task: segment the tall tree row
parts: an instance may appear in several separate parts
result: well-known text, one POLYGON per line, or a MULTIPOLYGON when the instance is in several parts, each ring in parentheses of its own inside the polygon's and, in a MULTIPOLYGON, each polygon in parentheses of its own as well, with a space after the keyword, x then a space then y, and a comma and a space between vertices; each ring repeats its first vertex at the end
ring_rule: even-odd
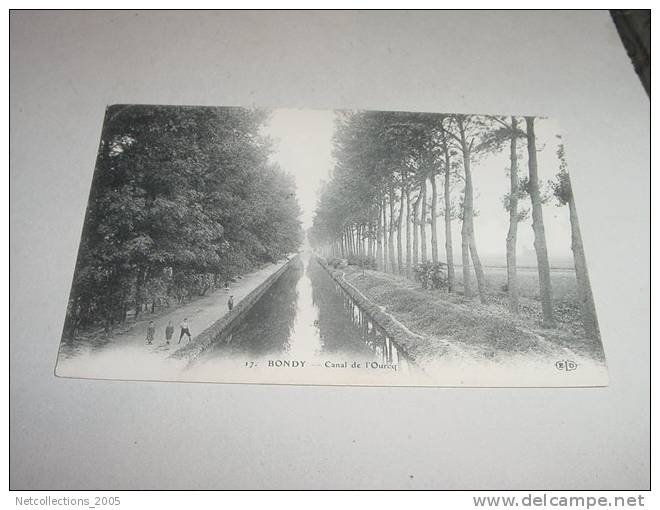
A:
MULTIPOLYGON (((314 245, 330 256, 338 256, 369 264, 365 258, 375 257, 372 266, 408 278, 430 257, 430 264, 444 264, 447 290, 451 293, 461 289, 468 299, 474 295, 474 281, 479 300, 486 304, 490 292, 479 253, 479 233, 475 231, 474 217, 478 214, 475 184, 480 178, 480 159, 485 155, 506 151, 508 166, 504 169, 508 178, 503 204, 508 217, 508 229, 501 242, 506 254, 508 308, 513 315, 520 311, 520 296, 517 262, 518 238, 521 222, 531 215, 538 274, 543 325, 551 327, 555 324, 550 268, 543 213, 547 197, 539 174, 535 117, 458 115, 397 112, 343 112, 338 115, 334 143, 335 170, 321 193, 310 237, 314 245), (460 221, 462 285, 457 284, 452 230, 456 221, 460 221), (438 217, 444 218, 444 258, 441 254, 438 217), (365 238, 378 249, 361 249, 365 238)), ((585 333, 594 338, 598 333, 578 223, 563 154, 563 145, 559 153, 560 171, 552 185, 558 204, 568 206, 572 232, 572 243, 585 333)))
POLYGON ((451 234, 452 223, 456 216, 451 195, 458 182, 466 183, 460 202, 464 210, 458 216, 462 219, 465 232, 463 238, 469 260, 462 268, 467 274, 466 295, 471 296, 470 271, 474 266, 480 298, 486 301, 486 284, 479 258, 473 220, 474 213, 471 168, 471 163, 478 139, 478 123, 470 117, 398 112, 343 112, 338 114, 334 143, 335 168, 331 179, 321 193, 317 215, 310 236, 317 245, 329 245, 333 255, 359 257, 362 253, 354 248, 354 237, 361 235, 365 225, 380 225, 377 243, 382 246, 374 265, 395 274, 412 277, 415 267, 428 261, 429 253, 428 231, 430 226, 430 259, 433 264, 447 264, 448 290, 453 293, 456 289, 453 249, 451 234), (441 261, 437 220, 444 215, 446 262, 441 261), (455 157, 457 153, 465 154, 461 162, 455 157))
POLYGON ((207 108, 118 105, 107 110, 79 252, 64 332, 73 335, 78 328, 99 324, 108 329, 125 319, 129 310, 139 314, 142 310, 207 292, 218 283, 267 261, 273 261, 298 248, 302 235, 294 179, 268 161, 271 146, 259 133, 268 116, 265 111, 236 108, 207 108))

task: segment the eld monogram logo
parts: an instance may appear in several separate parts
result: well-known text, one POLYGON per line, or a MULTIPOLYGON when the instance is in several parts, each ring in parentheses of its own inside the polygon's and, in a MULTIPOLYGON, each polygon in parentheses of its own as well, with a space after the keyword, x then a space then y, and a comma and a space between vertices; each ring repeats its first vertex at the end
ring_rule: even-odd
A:
POLYGON ((574 361, 566 360, 560 360, 555 363, 556 368, 559 370, 563 370, 570 371, 574 370, 579 366, 574 361))

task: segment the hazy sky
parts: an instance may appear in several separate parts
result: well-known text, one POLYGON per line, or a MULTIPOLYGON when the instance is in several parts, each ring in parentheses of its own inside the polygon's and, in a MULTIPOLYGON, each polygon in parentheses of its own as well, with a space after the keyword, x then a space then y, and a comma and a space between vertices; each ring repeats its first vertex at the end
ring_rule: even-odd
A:
MULTIPOLYGON (((273 112, 270 124, 263 130, 275 140, 274 161, 295 177, 299 201, 303 211, 302 219, 305 230, 311 226, 320 182, 328 179, 329 171, 334 163, 331 156, 334 115, 333 111, 278 109, 273 112)), ((501 153, 481 158, 473 164, 473 178, 475 194, 475 207, 479 214, 475 219, 475 236, 482 256, 503 256, 505 252, 505 239, 508 228, 508 214, 502 206, 502 199, 509 185, 506 169, 509 165, 508 147, 501 153)), ((570 257, 570 226, 567 207, 556 207, 553 199, 544 206, 544 217, 549 255, 554 258, 570 257)), ((544 184, 558 172, 558 160, 556 156, 558 124, 552 120, 537 119, 536 128, 538 153, 539 177, 544 184)), ((529 263, 534 261, 531 217, 519 226, 518 243, 518 252, 522 262, 529 263)), ((519 141, 519 167, 521 175, 527 173, 526 143, 519 141)), ((460 258, 460 221, 455 221, 453 231, 456 261, 460 258)), ((439 218, 438 231, 441 250, 445 249, 443 219, 439 218)), ((461 187, 457 186, 454 194, 457 200, 461 187)), ((567 147, 568 164, 570 169, 570 147, 567 147)), ((522 206, 530 207, 528 199, 522 206)), ((580 202, 578 195, 577 200, 578 211, 580 202)))
POLYGON ((332 149, 332 139, 334 127, 334 111, 315 110, 278 109, 273 112, 270 123, 265 129, 265 133, 272 137, 275 143, 275 152, 273 158, 281 167, 295 177, 299 202, 303 211, 302 218, 304 230, 311 227, 317 200, 317 193, 321 180, 327 180, 329 171, 333 164, 331 153, 332 149))

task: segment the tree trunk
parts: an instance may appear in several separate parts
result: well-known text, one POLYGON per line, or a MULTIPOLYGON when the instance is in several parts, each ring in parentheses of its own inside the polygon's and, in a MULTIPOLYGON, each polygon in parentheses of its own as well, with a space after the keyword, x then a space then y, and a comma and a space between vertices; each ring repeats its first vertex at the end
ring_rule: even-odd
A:
POLYGON ((400 201, 400 205, 397 224, 397 267, 399 275, 404 274, 403 254, 402 237, 402 230, 404 215, 404 208, 405 192, 402 186, 400 201))
POLYGON ((430 175, 432 193, 431 200, 431 254, 433 263, 439 263, 437 227, 437 210, 438 194, 435 169, 430 175))
POLYGON ((470 241, 469 222, 466 215, 471 214, 466 207, 467 185, 464 191, 463 210, 462 214, 463 216, 461 231, 461 250, 464 296, 469 298, 472 297, 472 293, 470 281, 470 266, 469 245, 470 241))
POLYGON ((420 222, 420 214, 421 194, 421 190, 414 202, 413 207, 413 218, 412 222, 413 226, 413 247, 412 251, 413 261, 413 267, 417 267, 419 263, 419 239, 418 226, 420 222))
MULTIPOLYGON (((478 290, 481 303, 486 304, 485 281, 483 270, 477 250, 474 229, 473 218, 474 214, 473 201, 473 190, 471 170, 471 150, 466 140, 463 121, 459 120, 459 127, 461 139, 465 177, 464 213, 463 224, 464 239, 462 240, 463 250, 463 259, 466 259, 465 249, 467 244, 474 267, 478 290)), ((464 266, 463 272, 465 279, 466 271, 464 266)), ((469 276, 469 267, 467 273, 469 276)))
POLYGON ((364 246, 363 242, 364 240, 363 238, 362 225, 357 225, 356 227, 357 249, 357 255, 361 257, 364 253, 364 246))
POLYGON ((406 275, 409 279, 412 274, 412 246, 411 239, 412 241, 411 216, 411 210, 410 193, 409 186, 406 186, 406 231, 406 275))
POLYGON ((374 231, 375 229, 373 223, 370 223, 368 229, 369 236, 368 239, 368 247, 369 245, 368 254, 370 259, 376 260, 376 243, 375 245, 376 237, 374 231))
POLYGON ((372 233, 373 227, 371 224, 368 224, 366 228, 367 240, 366 238, 367 250, 367 256, 368 258, 372 258, 374 257, 373 242, 373 237, 372 233))
POLYGON ((357 229, 358 241, 358 255, 361 257, 365 256, 365 243, 364 226, 362 225, 358 225, 357 229))
POLYGON ((351 226, 350 230, 351 240, 352 247, 351 254, 353 257, 357 256, 358 248, 357 240, 356 227, 352 226, 351 226))
POLYGON ((426 231, 426 216, 427 212, 426 210, 427 206, 426 193, 426 179, 426 175, 422 183, 422 187, 420 192, 422 197, 421 202, 420 229, 420 236, 421 262, 424 263, 427 261, 427 254, 426 231))
MULTIPOLYGON (((447 269, 448 292, 453 292, 455 288, 455 269, 453 255, 452 226, 451 207, 451 161, 446 139, 446 135, 443 128, 442 134, 443 140, 443 149, 445 162, 444 181, 444 203, 445 245, 447 269)), ((435 216, 434 207, 432 211, 433 218, 435 216)))
POLYGON ((571 191, 569 202, 569 208, 571 228, 572 243, 578 290, 578 295, 584 330, 587 338, 594 339, 600 339, 600 334, 592 291, 587 270, 586 260, 583 247, 582 238, 573 196, 571 191))
POLYGON ((135 293, 135 314, 134 318, 137 320, 142 309, 142 291, 146 277, 146 272, 143 268, 139 268, 137 272, 136 284, 135 293))
POLYGON ((534 126, 534 117, 526 117, 529 172, 529 189, 532 205, 533 230, 535 239, 534 243, 537 259, 539 277, 540 293, 544 327, 554 327, 554 318, 549 264, 543 219, 541 196, 538 179, 538 172, 534 126))
POLYGON ((516 250, 517 240, 518 214, 518 180, 517 157, 517 118, 511 117, 511 127, 512 131, 510 143, 510 188, 509 211, 509 228, 506 240, 507 278, 507 288, 509 299, 509 308, 510 312, 517 315, 519 312, 519 294, 517 278, 516 250))
POLYGON ((395 257, 394 242, 395 220, 395 192, 392 190, 390 193, 389 207, 390 211, 390 224, 388 244, 390 264, 392 273, 396 274, 397 270, 397 266, 395 257))
POLYGON ((388 269, 388 231, 386 201, 386 197, 384 197, 382 203, 383 227, 382 231, 383 241, 382 239, 383 247, 383 262, 381 270, 386 272, 388 269))
POLYGON ((376 246, 376 270, 382 270, 383 266, 382 256, 383 254, 382 234, 383 230, 381 208, 380 203, 377 208, 377 222, 375 238, 376 246))
MULTIPOLYGON (((469 243, 471 257, 475 272, 480 300, 482 304, 487 304, 486 293, 485 278, 482 265, 478 253, 477 249, 474 235, 472 230, 470 237, 470 245, 469 243)), ((471 225, 471 229, 473 228, 471 225)))

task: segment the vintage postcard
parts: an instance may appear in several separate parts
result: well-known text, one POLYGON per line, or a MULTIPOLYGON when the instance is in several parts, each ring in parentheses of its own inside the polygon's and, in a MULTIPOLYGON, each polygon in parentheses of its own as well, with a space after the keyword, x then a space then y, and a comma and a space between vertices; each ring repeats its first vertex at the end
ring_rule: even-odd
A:
POLYGON ((114 105, 107 108, 55 372, 61 377, 203 382, 407 386, 607 386, 607 372, 565 150, 557 122, 545 117, 376 111, 334 111, 224 107, 114 105))

